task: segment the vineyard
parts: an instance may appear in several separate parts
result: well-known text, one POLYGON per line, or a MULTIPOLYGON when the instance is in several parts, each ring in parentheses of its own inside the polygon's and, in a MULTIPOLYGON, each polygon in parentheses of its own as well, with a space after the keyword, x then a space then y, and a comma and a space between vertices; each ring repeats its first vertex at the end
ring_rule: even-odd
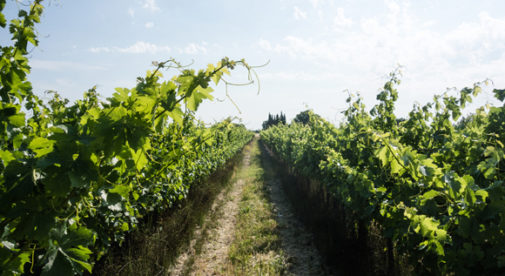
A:
MULTIPOLYGON (((355 270, 369 274, 450 275, 505 274, 505 105, 498 107, 483 106, 463 117, 463 110, 481 93, 484 82, 459 91, 457 95, 445 94, 435 96, 432 102, 415 106, 405 119, 395 116, 395 104, 398 98, 399 72, 393 72, 377 97, 378 103, 368 111, 362 97, 349 94, 343 122, 337 127, 310 110, 299 113, 289 125, 284 114, 268 117, 258 138, 243 125, 228 119, 209 125, 197 120, 195 114, 202 102, 213 100, 213 86, 231 84, 224 78, 239 66, 246 69, 250 78, 256 72, 243 60, 236 61, 225 58, 200 70, 189 69, 173 59, 154 63, 155 69, 138 78, 134 88, 117 88, 110 98, 103 99, 92 87, 74 104, 54 91, 46 102, 35 92, 28 80, 30 49, 39 45, 35 29, 44 9, 40 0, 36 0, 8 24, 3 11, 7 0, 0 0, 0 27, 10 33, 13 45, 0 45, 0 275, 87 275, 95 272, 94 267, 113 247, 120 248, 150 215, 166 213, 180 207, 189 196, 192 188, 207 180, 246 148, 247 163, 241 172, 240 188, 234 188, 235 199, 225 202, 225 196, 219 196, 221 204, 239 214, 229 214, 228 229, 238 229, 237 238, 230 243, 229 257, 239 268, 227 268, 230 274, 266 273, 283 274, 297 267, 289 249, 299 258, 298 266, 307 271, 332 274, 318 259, 318 251, 312 247, 312 237, 294 217, 277 183, 282 182, 274 170, 284 168, 291 177, 318 185, 317 191, 331 212, 338 212, 336 223, 346 235, 328 239, 339 242, 350 238, 360 256, 348 254, 325 256, 326 262, 334 266, 345 265, 339 258, 363 259, 361 265, 381 268, 377 270, 355 270), (266 270, 259 270, 248 254, 275 255, 266 270), (304 243, 293 247, 282 243, 294 243, 300 232, 304 243), (166 81, 162 71, 173 70, 177 74, 166 81)), ((493 89, 494 96, 502 103, 505 99, 505 90, 493 89)), ((289 190, 294 184, 284 180, 284 188, 289 190)), ((297 191, 304 202, 305 193, 297 191)), ((313 212, 309 205, 304 212, 313 212)))
MULTIPOLYGON (((92 271, 92 264, 106 253, 111 244, 122 242, 126 234, 136 228, 139 221, 150 212, 163 212, 185 198, 191 185, 208 176, 238 152, 252 137, 252 132, 228 120, 206 127, 194 119, 193 114, 203 100, 212 99, 210 82, 219 83, 222 76, 238 65, 248 66, 243 61, 237 62, 224 59, 216 65, 197 72, 182 68, 174 61, 159 63, 156 69, 138 80, 136 87, 130 89, 118 88, 111 98, 101 100, 94 89, 87 91, 82 99, 72 104, 55 93, 50 101, 45 103, 34 94, 26 77, 30 70, 27 57, 29 44, 37 45, 33 24, 39 22, 43 8, 38 0, 26 11, 19 11, 19 19, 12 20, 9 28, 15 45, 2 47, 1 68, 0 139, 0 270, 3 275, 26 273, 41 273, 45 275, 69 275, 92 271), (181 73, 168 81, 162 81, 161 69, 176 67, 181 73)), ((0 26, 6 28, 5 17, 0 13, 0 26)), ((0 1, 0 11, 5 5, 5 1, 0 1)))
MULTIPOLYGON (((399 82, 397 74, 392 72, 391 77, 377 97, 379 103, 367 112, 361 98, 350 95, 347 101, 350 107, 345 111, 346 121, 337 128, 309 110, 297 115, 291 125, 279 124, 261 132, 262 140, 298 175, 316 180, 323 184, 345 213, 345 223, 358 235, 366 235, 372 231, 371 227, 377 224, 381 235, 387 240, 385 250, 390 263, 388 274, 393 274, 395 262, 406 259, 415 273, 467 275, 486 272, 493 274, 503 273, 505 268, 505 195, 504 180, 505 107, 478 108, 474 114, 461 118, 462 110, 481 90, 480 84, 461 90, 458 96, 443 95, 435 97, 433 101, 422 106, 415 106, 407 118, 397 118, 393 112, 398 93, 395 87, 399 82)), ((494 90, 497 99, 504 101, 505 90, 494 90)))

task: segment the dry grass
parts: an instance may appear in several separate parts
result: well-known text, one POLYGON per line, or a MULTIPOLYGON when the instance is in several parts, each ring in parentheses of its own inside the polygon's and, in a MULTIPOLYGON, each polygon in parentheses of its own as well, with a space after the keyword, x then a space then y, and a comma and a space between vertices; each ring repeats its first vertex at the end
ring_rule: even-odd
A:
POLYGON ((262 167, 258 142, 254 141, 251 148, 250 166, 239 171, 237 176, 246 182, 240 198, 236 229, 235 230, 235 239, 229 250, 229 264, 224 269, 223 274, 230 275, 277 275, 284 274, 287 270, 288 264, 282 248, 281 239, 279 235, 278 227, 272 205, 269 200, 268 191, 265 184, 265 178, 268 177, 265 171, 262 167))

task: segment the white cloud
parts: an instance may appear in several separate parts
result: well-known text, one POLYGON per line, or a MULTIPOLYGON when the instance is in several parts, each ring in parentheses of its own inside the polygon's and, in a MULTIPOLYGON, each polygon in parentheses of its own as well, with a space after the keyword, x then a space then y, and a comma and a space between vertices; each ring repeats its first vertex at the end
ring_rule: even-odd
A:
POLYGON ((261 49, 269 51, 273 49, 272 48, 271 44, 268 40, 262 39, 260 39, 258 43, 258 45, 261 49))
POLYGON ((143 4, 143 8, 150 10, 152 12, 156 12, 162 10, 157 6, 156 1, 157 0, 144 0, 143 4))
MULTIPOLYGON (((436 22, 419 19, 404 2, 386 1, 387 12, 360 19, 355 22, 344 16, 344 10, 337 10, 338 28, 325 30, 321 32, 304 35, 287 35, 279 41, 262 39, 257 42, 258 47, 264 51, 274 53, 280 58, 286 57, 296 64, 310 65, 312 73, 292 72, 280 72, 267 75, 267 79, 292 80, 332 80, 333 74, 315 74, 316 70, 334 72, 339 86, 334 86, 337 91, 345 88, 366 90, 364 96, 369 102, 367 106, 374 102, 376 89, 386 79, 386 73, 394 69, 399 64, 404 66, 404 81, 402 85, 402 92, 399 103, 400 109, 410 110, 412 99, 420 100, 422 95, 430 95, 443 92, 446 86, 463 85, 471 85, 475 82, 490 78, 499 82, 505 75, 505 18, 494 17, 487 13, 481 13, 474 17, 470 17, 456 27, 441 29, 436 22), (354 28, 342 28, 353 24, 354 28), (347 76, 339 78, 337 73, 347 76), (360 76, 351 80, 352 76, 360 76)), ((321 6, 321 1, 313 1, 317 5, 321 6)), ((422 102, 429 100, 427 96, 422 102)))
POLYGON ((33 69, 37 69, 53 71, 61 71, 70 69, 72 70, 89 71, 106 70, 106 68, 102 66, 91 65, 77 62, 63 61, 49 60, 31 59, 29 63, 33 69))
POLYGON ((505 18, 499 19, 494 18, 483 12, 478 15, 479 22, 473 22, 463 23, 448 35, 447 39, 453 43, 459 51, 463 50, 476 52, 480 55, 488 52, 497 51, 503 53, 505 49, 505 18))
POLYGON ((136 43, 128 47, 98 47, 90 48, 89 50, 94 53, 100 53, 102 52, 107 53, 112 52, 140 54, 146 53, 150 54, 154 54, 158 53, 163 52, 167 53, 171 51, 170 47, 166 46, 153 44, 148 42, 141 41, 137 41, 136 43))
POLYGON ((144 26, 145 26, 145 28, 149 29, 154 27, 154 23, 152 22, 146 22, 144 26))
POLYGON ((310 0, 311 3, 314 8, 318 8, 321 2, 321 0, 310 0))
MULTIPOLYGON (((367 68, 377 66, 389 66, 399 63, 409 67, 414 66, 419 69, 428 65, 445 66, 436 72, 458 63, 465 63, 469 65, 474 65, 500 58, 505 52, 505 19, 494 18, 486 13, 482 13, 472 21, 463 23, 456 28, 443 32, 438 30, 432 22, 424 22, 409 13, 406 6, 401 6, 392 1, 387 1, 389 8, 389 14, 372 18, 365 18, 360 20, 358 29, 344 32, 335 32, 327 34, 328 39, 320 39, 309 36, 287 36, 281 41, 276 43, 264 39, 258 40, 258 46, 264 50, 286 55, 296 59, 315 60, 329 60, 340 63, 344 62, 356 68, 367 68)), ((340 27, 349 26, 353 24, 352 20, 344 16, 344 9, 338 9, 335 24, 340 27)))
POLYGON ((133 18, 135 15, 135 10, 134 9, 130 7, 127 12, 128 12, 129 16, 133 18))
POLYGON ((139 41, 134 44, 126 48, 119 48, 118 50, 119 52, 128 53, 147 53, 154 54, 160 52, 170 52, 170 48, 167 46, 156 45, 154 44, 142 41, 139 41))
MULTIPOLYGON (((334 0, 310 0, 310 2, 313 8, 318 9, 323 7, 324 6, 334 6, 336 5, 336 1, 334 0)), ((348 1, 350 0, 345 0, 348 1)))
MULTIPOLYGON (((125 47, 94 47, 89 49, 90 52, 95 53, 121 53, 142 54, 146 53, 150 54, 163 53, 168 53, 173 50, 168 46, 155 44, 143 41, 138 41, 131 46, 125 47)), ((208 54, 208 48, 207 50, 208 42, 202 42, 200 43, 189 43, 184 47, 176 48, 177 51, 182 54, 196 55, 199 54, 208 54)))
POLYGON ((307 13, 300 9, 299 7, 295 6, 294 5, 293 11, 293 15, 296 20, 300 20, 308 18, 307 17, 307 13))
POLYGON ((398 1, 392 0, 386 0, 384 1, 387 7, 392 14, 398 14, 402 10, 401 6, 396 2, 398 1))
MULTIPOLYGON (((314 11, 314 12, 320 20, 324 20, 325 16, 328 15, 328 12, 332 13, 331 12, 337 9, 337 4, 335 0, 310 0, 310 3, 314 11)), ((345 0, 348 1, 350 0, 345 0)))
POLYGON ((298 57, 309 58, 333 58, 333 52, 332 47, 328 45, 326 41, 314 42, 309 38, 305 38, 294 36, 288 36, 284 38, 283 43, 278 43, 274 44, 264 39, 259 41, 258 44, 262 49, 269 51, 273 51, 279 54, 286 54, 294 58, 298 57))
POLYGON ((92 53, 99 53, 103 52, 108 53, 106 52, 111 52, 111 49, 108 47, 93 47, 89 49, 92 53))
POLYGON ((325 72, 315 72, 309 73, 311 72, 287 71, 279 71, 281 72, 267 73, 261 73, 261 80, 277 80, 296 81, 294 80, 301 81, 318 81, 333 80, 345 77, 341 73, 325 72))
POLYGON ((206 47, 207 43, 203 42, 202 44, 192 43, 189 44, 185 47, 181 49, 178 50, 180 51, 178 52, 192 55, 199 54, 205 54, 207 53, 207 49, 206 47))
POLYGON ((352 26, 353 22, 351 18, 347 18, 344 14, 344 9, 342 8, 338 8, 337 10, 337 14, 334 19, 333 23, 335 27, 340 28, 344 27, 348 27, 352 26))

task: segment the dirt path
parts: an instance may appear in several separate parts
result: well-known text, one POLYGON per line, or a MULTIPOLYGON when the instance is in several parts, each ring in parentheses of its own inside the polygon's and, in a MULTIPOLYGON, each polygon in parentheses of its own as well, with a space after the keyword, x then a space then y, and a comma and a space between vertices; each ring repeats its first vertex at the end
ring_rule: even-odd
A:
MULTIPOLYGON (((243 180, 237 179, 230 189, 226 189, 219 194, 212 206, 210 213, 200 227, 197 228, 193 238, 188 249, 178 257, 173 268, 169 271, 169 275, 221 275, 217 272, 223 267, 226 262, 228 249, 233 239, 238 204, 244 184, 243 180)), ((250 151, 246 151, 242 163, 242 167, 248 167, 250 162, 250 151)))
POLYGON ((312 237, 294 215, 290 204, 281 187, 280 181, 276 175, 273 166, 269 166, 269 162, 273 162, 264 151, 260 151, 257 139, 245 149, 243 161, 232 186, 218 195, 207 218, 196 231, 187 251, 180 255, 173 268, 169 271, 169 275, 251 275, 275 275, 279 274, 290 275, 328 275, 319 255, 312 241, 312 237), (272 270, 266 270, 262 267, 270 262, 277 266, 272 270), (249 213, 247 204, 252 204, 252 211, 263 210, 262 213, 249 213), (257 219, 251 219, 246 215, 254 215, 257 219), (243 244, 247 244, 247 249, 240 249, 243 244), (272 256, 270 260, 264 260, 266 256, 272 256), (261 259, 260 266, 258 271, 258 259, 261 259), (244 260, 238 263, 235 259, 244 260), (251 178, 251 170, 255 176, 251 178))
MULTIPOLYGON (((240 178, 233 186, 232 190, 224 196, 226 203, 222 206, 218 220, 215 222, 217 227, 213 229, 209 235, 205 245, 203 247, 200 255, 195 261, 193 265, 194 270, 191 275, 221 275, 222 268, 226 266, 228 254, 228 250, 234 238, 235 227, 238 210, 238 203, 240 200, 240 195, 243 189, 245 182, 240 178)), ((247 168, 249 166, 250 154, 248 151, 244 157, 243 166, 247 168)))

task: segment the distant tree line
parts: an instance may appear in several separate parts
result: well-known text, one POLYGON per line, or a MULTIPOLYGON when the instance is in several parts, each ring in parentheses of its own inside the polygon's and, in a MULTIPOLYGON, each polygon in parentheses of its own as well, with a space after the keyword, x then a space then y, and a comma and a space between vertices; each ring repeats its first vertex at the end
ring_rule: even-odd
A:
POLYGON ((262 125, 263 129, 263 130, 267 129, 271 126, 276 125, 282 123, 282 124, 286 124, 286 116, 281 111, 280 115, 273 115, 269 113, 268 118, 268 120, 264 121, 262 125))

